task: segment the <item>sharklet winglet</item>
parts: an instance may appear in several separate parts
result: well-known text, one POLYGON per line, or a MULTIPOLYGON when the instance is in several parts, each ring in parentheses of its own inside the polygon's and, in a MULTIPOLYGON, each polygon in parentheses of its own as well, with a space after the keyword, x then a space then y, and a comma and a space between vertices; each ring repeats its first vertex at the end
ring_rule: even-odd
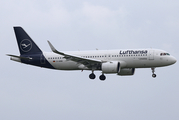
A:
POLYGON ((58 54, 65 55, 63 52, 60 52, 56 50, 54 46, 49 42, 51 41, 47 41, 50 47, 53 52, 58 54))

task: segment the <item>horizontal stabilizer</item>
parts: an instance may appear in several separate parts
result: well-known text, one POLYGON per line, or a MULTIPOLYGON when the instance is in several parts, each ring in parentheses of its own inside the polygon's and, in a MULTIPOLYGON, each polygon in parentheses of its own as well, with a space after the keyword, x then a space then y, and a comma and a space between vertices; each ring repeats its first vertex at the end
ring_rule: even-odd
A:
POLYGON ((24 57, 13 55, 7 54, 5 55, 9 56, 22 59, 33 59, 29 57, 24 57))

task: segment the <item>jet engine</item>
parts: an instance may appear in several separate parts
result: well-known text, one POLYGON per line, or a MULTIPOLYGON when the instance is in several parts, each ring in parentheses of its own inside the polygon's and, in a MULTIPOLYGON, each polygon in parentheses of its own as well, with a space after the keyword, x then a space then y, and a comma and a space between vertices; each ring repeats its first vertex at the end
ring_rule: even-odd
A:
POLYGON ((134 75, 135 69, 136 68, 122 68, 119 73, 116 74, 118 75, 125 76, 130 75, 134 75))
POLYGON ((110 62, 102 63, 102 67, 100 68, 102 68, 102 72, 107 74, 114 73, 119 73, 120 71, 120 63, 116 61, 112 61, 110 62))

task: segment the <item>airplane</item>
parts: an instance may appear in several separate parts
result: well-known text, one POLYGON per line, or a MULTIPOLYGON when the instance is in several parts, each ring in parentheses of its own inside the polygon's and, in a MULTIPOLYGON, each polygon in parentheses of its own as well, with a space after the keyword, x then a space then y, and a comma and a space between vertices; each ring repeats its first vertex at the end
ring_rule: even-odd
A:
POLYGON ((89 75, 90 80, 91 79, 95 79, 97 77, 96 76, 93 71, 101 71, 102 73, 99 77, 100 80, 104 81, 107 77, 103 74, 116 74, 122 76, 134 75, 136 67, 137 68, 151 68, 152 72, 152 77, 154 78, 156 77, 155 70, 156 67, 161 67, 168 66, 174 64, 177 60, 167 52, 163 50, 157 49, 130 49, 108 50, 102 50, 80 51, 68 51, 64 52, 56 50, 54 46, 48 41, 47 41, 52 51, 53 52, 43 52, 35 43, 30 37, 24 30, 22 27, 18 26, 17 25, 14 29, 20 54, 19 56, 16 55, 6 54, 11 57, 10 59, 14 61, 19 62, 26 64, 37 66, 45 68, 61 70, 89 70, 93 72, 89 75))

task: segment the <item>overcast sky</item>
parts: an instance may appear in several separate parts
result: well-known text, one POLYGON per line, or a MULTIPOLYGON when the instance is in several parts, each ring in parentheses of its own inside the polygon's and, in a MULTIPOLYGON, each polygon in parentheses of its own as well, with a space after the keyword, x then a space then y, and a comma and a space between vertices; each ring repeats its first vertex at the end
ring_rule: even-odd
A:
POLYGON ((107 79, 103 82, 98 79, 100 72, 95 72, 97 77, 94 81, 88 78, 90 71, 63 71, 51 70, 27 65, 11 61, 5 54, 12 54, 19 55, 19 52, 13 29, 13 26, 22 26, 31 37, 43 51, 51 51, 47 43, 48 39, 60 51, 86 50, 105 49, 114 49, 151 48, 155 48, 167 51, 177 59, 179 58, 178 50, 179 46, 179 0, 150 0, 146 1, 142 0, 109 0, 37 0, 1 0, 0 3, 0 57, 1 61, 0 74, 0 120, 97 120, 101 119, 106 120, 179 120, 179 94, 178 63, 171 66, 156 69, 157 78, 153 79, 151 70, 149 68, 143 69, 137 69, 134 76, 128 76, 124 77, 115 75, 106 75, 107 79))

